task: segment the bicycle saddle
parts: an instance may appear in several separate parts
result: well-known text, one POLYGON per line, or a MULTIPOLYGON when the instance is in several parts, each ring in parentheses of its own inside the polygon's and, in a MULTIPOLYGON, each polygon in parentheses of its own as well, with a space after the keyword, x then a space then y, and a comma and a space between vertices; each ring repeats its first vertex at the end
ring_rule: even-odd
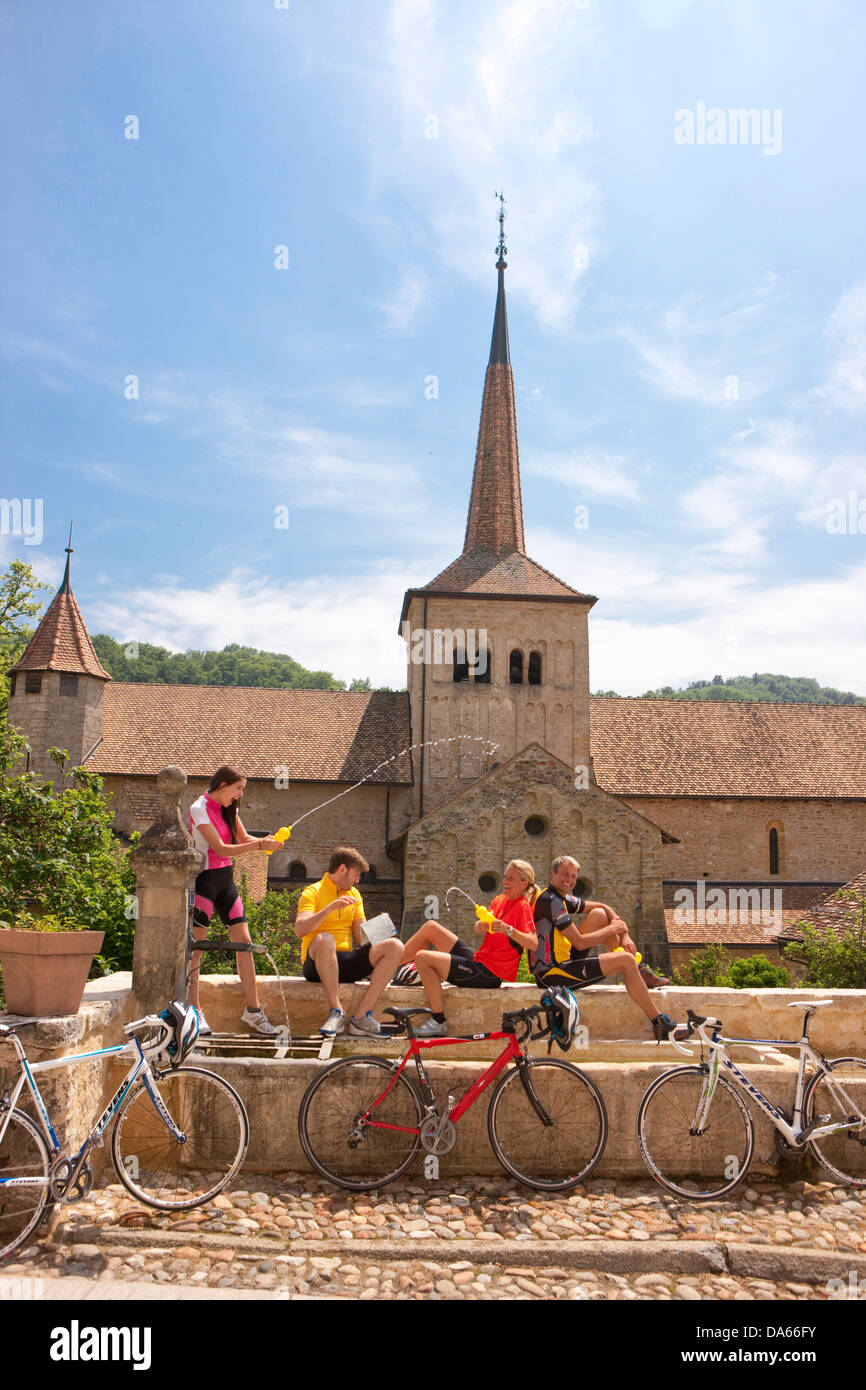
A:
POLYGON ((383 1011, 384 1014, 389 1014, 398 1019, 405 1019, 420 1014, 429 1015, 433 1012, 427 1007, 404 1007, 388 1006, 383 1011))
POLYGON ((791 1007, 799 1009, 806 1009, 810 1011, 823 1006, 828 1006, 834 1003, 834 999, 822 999, 816 1000, 793 1001, 788 1002, 787 1007, 791 1007))

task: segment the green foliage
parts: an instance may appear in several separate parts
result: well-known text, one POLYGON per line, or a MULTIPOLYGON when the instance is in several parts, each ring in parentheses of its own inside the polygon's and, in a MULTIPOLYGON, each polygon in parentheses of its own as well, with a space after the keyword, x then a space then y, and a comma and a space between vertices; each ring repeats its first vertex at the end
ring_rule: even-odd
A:
MULTIPOLYGON (((300 941, 293 930, 298 902, 303 886, 289 892, 268 890, 258 904, 249 896, 247 890, 247 878, 244 873, 240 878, 239 889, 244 903, 251 938, 255 943, 264 944, 275 963, 280 976, 296 976, 301 973, 300 956, 300 941)), ((236 974, 235 957, 221 953, 203 952, 201 974, 236 974)), ((257 954, 254 958, 256 971, 259 975, 274 975, 274 969, 265 956, 257 954)), ((218 928, 215 923, 211 928, 211 934, 216 936, 218 928)))
POLYGON ((694 953, 685 965, 676 969, 672 977, 674 985, 701 986, 713 987, 719 984, 727 963, 726 951, 721 943, 710 943, 707 947, 694 953))
POLYGON ((33 773, 22 772, 22 763, 29 746, 18 731, 5 726, 0 727, 0 918, 13 926, 46 917, 60 920, 65 928, 104 930, 103 956, 96 958, 99 969, 130 968, 134 922, 128 914, 136 887, 127 851, 120 845, 112 830, 112 813, 102 794, 102 779, 82 767, 67 769, 68 755, 57 749, 48 750, 59 772, 54 782, 44 782, 33 773))
POLYGON ((33 915, 27 912, 20 912, 13 921, 0 921, 0 929, 13 929, 38 932, 75 932, 89 929, 88 924, 69 917, 62 917, 56 914, 33 915))
POLYGON ((701 680, 690 683, 685 689, 677 689, 667 686, 645 692, 644 698, 669 698, 703 700, 742 700, 751 701, 824 703, 845 705, 866 703, 866 697, 828 687, 822 687, 812 678, 755 673, 750 676, 737 676, 728 679, 716 674, 710 681, 701 680))
POLYGON ((759 953, 749 957, 740 957, 732 959, 726 972, 717 980, 720 986, 739 989, 770 988, 790 988, 790 973, 782 966, 775 965, 764 955, 759 953))
POLYGON ((126 682, 192 685, 341 690, 346 686, 326 671, 309 671, 287 655, 262 651, 237 644, 229 644, 220 652, 191 650, 181 654, 144 642, 123 644, 104 634, 97 634, 92 641, 104 668, 114 679, 126 682))
POLYGON ((37 579, 30 566, 14 559, 0 579, 0 724, 4 724, 6 719, 9 686, 7 676, 9 669, 21 656, 35 629, 26 621, 37 614, 42 605, 42 600, 36 597, 39 591, 50 592, 50 587, 37 579))
POLYGON ((789 943, 782 952, 785 959, 806 965, 807 971, 803 985, 821 988, 866 989, 866 894, 852 890, 843 890, 835 895, 844 904, 843 917, 838 926, 822 934, 810 923, 802 923, 803 941, 789 943))

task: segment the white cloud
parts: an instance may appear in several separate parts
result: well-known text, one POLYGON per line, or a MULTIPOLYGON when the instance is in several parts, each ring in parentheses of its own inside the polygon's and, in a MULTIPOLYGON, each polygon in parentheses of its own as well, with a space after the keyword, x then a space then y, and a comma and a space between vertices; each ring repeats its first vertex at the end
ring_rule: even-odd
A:
POLYGON ((827 381, 813 392, 812 396, 831 408, 849 412, 858 412, 866 409, 866 279, 855 285, 842 296, 829 317, 825 330, 825 337, 834 353, 827 381))
POLYGON ((522 468, 525 473, 552 479, 572 491, 576 502, 583 502, 587 498, 597 498, 610 502, 616 501, 629 502, 639 500, 639 488, 637 480, 627 471, 635 465, 626 455, 613 455, 604 451, 587 449, 563 453, 533 453, 522 459, 522 468))
POLYGON ((689 293, 663 312, 652 327, 621 326, 616 333, 634 349, 640 361, 642 376, 662 395, 707 406, 729 407, 735 402, 753 400, 770 390, 782 359, 776 330, 765 327, 766 311, 780 299, 779 278, 768 272, 750 292, 712 306, 696 293, 689 293))

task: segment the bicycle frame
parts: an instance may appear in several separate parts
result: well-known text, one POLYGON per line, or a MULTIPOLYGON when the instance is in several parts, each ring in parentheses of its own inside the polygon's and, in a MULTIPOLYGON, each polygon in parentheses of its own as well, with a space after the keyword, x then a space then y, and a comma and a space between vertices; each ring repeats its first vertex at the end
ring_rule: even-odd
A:
MULTIPOLYGON (((75 1155, 70 1156, 72 1167, 68 1183, 75 1179, 91 1149, 99 1142, 106 1128, 135 1081, 141 1078, 160 1118, 176 1139, 181 1142, 184 1136, 175 1124, 156 1087, 154 1074, 139 1038, 133 1037, 126 1043, 45 1062, 30 1063, 16 1034, 12 1034, 8 1039, 14 1046, 22 1069, 11 1095, 7 1092, 0 1110, 0 1144, 4 1138, 11 1114, 26 1084, 33 1098, 37 1115, 54 1161, 64 1156, 34 1075, 98 1057, 127 1055, 133 1057, 133 1065, 75 1155)), ((47 1179, 14 1177, 0 1180, 0 1187, 35 1185, 44 1185, 47 1179)))
POLYGON ((839 1104, 850 1114, 856 1109, 842 1088, 835 1082, 823 1056, 809 1044, 807 1024, 799 1040, 757 1039, 722 1036, 717 1021, 707 1019, 697 1029, 702 1042, 708 1046, 710 1055, 706 1065, 707 1071, 693 1120, 692 1132, 701 1133, 706 1126, 711 1103, 722 1067, 730 1074, 731 1079, 757 1103, 792 1147, 802 1149, 807 1139, 820 1138, 853 1126, 851 1122, 816 1125, 804 1138, 803 1111, 807 1061, 823 1076, 839 1104), (795 1047, 799 1049, 799 1062, 792 1119, 790 1124, 784 1116, 733 1062, 727 1050, 727 1045, 749 1046, 795 1047), (704 1029, 712 1025, 713 1031, 708 1035, 704 1029))
MULTIPOLYGON (((498 1056, 449 1112, 447 1116, 455 1125, 489 1085, 513 1059, 520 1068, 525 1063, 523 1052, 515 1034, 499 1031, 456 1038, 419 1038, 412 1036, 405 1052, 392 1069, 392 1077, 387 1087, 363 1116, 359 1117, 361 1122, 370 1127, 418 1135, 420 1128, 389 1124, 370 1118, 373 1111, 388 1095, 410 1059, 414 1060, 422 1089, 426 1116, 439 1114, 434 1095, 420 1055, 422 1050, 429 1050, 438 1046, 448 1046, 475 1041, 494 1041, 507 1040, 508 1044, 498 1056)), ((537 1104, 531 1091, 532 1104, 537 1104)), ((541 1118, 547 1118, 540 1110, 541 1118)))

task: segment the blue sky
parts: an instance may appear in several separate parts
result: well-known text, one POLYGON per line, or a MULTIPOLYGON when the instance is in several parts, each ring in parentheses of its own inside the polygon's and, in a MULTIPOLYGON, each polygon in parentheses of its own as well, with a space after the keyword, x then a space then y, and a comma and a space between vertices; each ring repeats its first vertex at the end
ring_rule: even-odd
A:
POLYGON ((60 581, 69 518, 75 517, 73 585, 90 629, 182 649, 238 642, 288 652, 308 666, 399 685, 406 674, 396 631, 404 588, 426 582, 461 551, 495 296, 496 188, 507 196, 508 298, 529 554, 571 584, 600 598, 591 617, 591 685, 627 694, 723 672, 780 671, 866 692, 866 533, 828 533, 833 498, 866 505, 866 298, 864 165, 866 9, 858 0, 472 0, 315 0, 204 0, 24 6, 0 6, 7 63, 3 96, 3 497, 43 500, 42 542, 0 533, 0 563, 19 555, 51 584, 60 581), (738 127, 711 117, 713 109, 763 111, 764 126, 738 127), (289 507, 289 529, 274 526, 276 507, 289 507), (574 527, 577 506, 588 507, 589 527, 574 527))

